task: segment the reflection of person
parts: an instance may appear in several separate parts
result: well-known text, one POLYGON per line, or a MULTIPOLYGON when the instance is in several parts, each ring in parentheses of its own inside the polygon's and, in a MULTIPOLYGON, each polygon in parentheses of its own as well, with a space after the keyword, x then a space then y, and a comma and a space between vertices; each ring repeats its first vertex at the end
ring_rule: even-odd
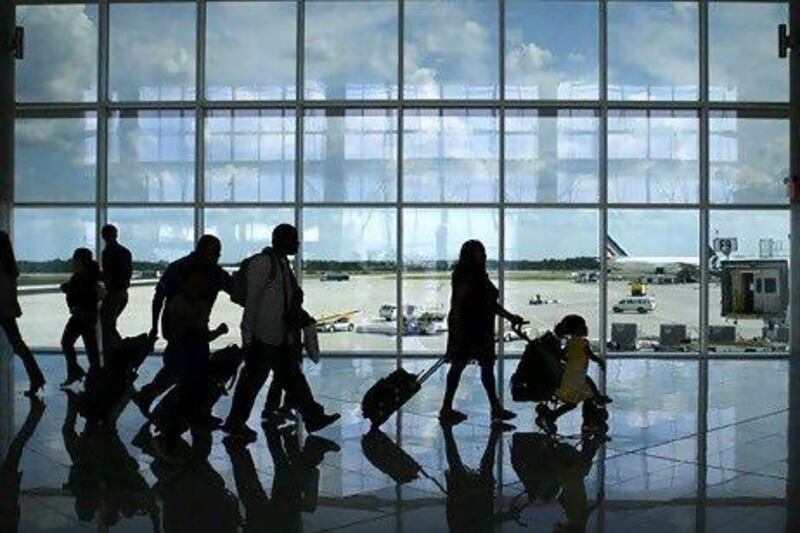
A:
POLYGON ((302 325, 302 292, 286 258, 297 253, 299 246, 299 237, 296 229, 288 224, 280 224, 273 230, 271 247, 250 259, 247 265, 247 291, 241 327, 243 343, 245 347, 245 365, 238 380, 229 415, 222 429, 233 437, 254 442, 257 433, 246 425, 257 395, 272 371, 276 380, 298 406, 307 430, 313 432, 328 426, 339 418, 340 414, 325 414, 322 406, 315 401, 301 368, 297 363, 296 353, 300 348, 299 332, 302 325))
POLYGON ((26 394, 34 395, 45 386, 45 379, 38 365, 32 352, 23 339, 18 326, 17 319, 23 314, 18 299, 18 284, 19 272, 9 234, 4 231, 0 231, 0 325, 5 333, 13 351, 22 361, 29 379, 29 388, 26 394))
POLYGON ((98 303, 100 299, 100 279, 99 266, 93 258, 91 250, 85 248, 77 248, 73 254, 72 263, 73 274, 67 282, 60 286, 65 295, 70 312, 70 317, 64 329, 61 341, 61 346, 67 361, 67 379, 61 386, 68 386, 84 377, 85 373, 78 363, 75 348, 75 343, 79 337, 82 338, 89 362, 90 371, 100 369, 100 359, 97 336, 98 303))
POLYGON ((497 422, 514 418, 516 414, 502 408, 496 392, 496 382, 494 372, 495 356, 495 316, 499 315, 517 325, 523 324, 525 319, 504 309, 498 302, 499 292, 489 278, 486 268, 486 253, 483 244, 475 239, 463 243, 458 261, 452 273, 451 309, 448 318, 447 355, 451 363, 443 403, 439 416, 442 421, 448 423, 458 423, 466 419, 467 415, 453 409, 453 400, 463 372, 469 362, 477 360, 481 370, 481 380, 490 402, 492 418, 497 422))
POLYGON ((580 451, 566 443, 559 443, 556 448, 555 461, 556 466, 555 473, 561 488, 561 493, 558 499, 565 513, 566 521, 558 524, 554 528, 554 532, 573 533, 583 533, 594 506, 589 506, 584 480, 591 470, 593 459, 603 440, 600 436, 583 440, 580 451))
POLYGON ((446 508, 448 524, 451 532, 478 532, 493 531, 495 521, 494 498, 495 485, 494 468, 497 444, 501 433, 500 426, 494 425, 488 439, 486 447, 477 471, 467 468, 462 461, 450 425, 443 425, 442 429, 444 438, 448 469, 445 473, 447 488, 447 497, 446 508))
POLYGON ((68 391, 67 411, 62 428, 64 446, 70 457, 71 463, 68 480, 63 487, 75 496, 75 510, 78 518, 84 521, 99 520, 105 527, 116 524, 121 516, 130 517, 143 512, 150 516, 155 527, 159 512, 154 493, 139 471, 139 464, 128 452, 113 425, 99 426, 89 419, 80 435, 76 430, 77 415, 82 398, 74 391, 68 391))
POLYGON ((312 435, 307 438, 301 450, 296 433, 277 430, 273 424, 265 424, 264 429, 269 451, 273 459, 274 475, 271 497, 267 495, 258 477, 251 454, 241 441, 234 439, 225 439, 224 444, 231 460, 238 495, 245 507, 246 518, 243 527, 244 532, 259 532, 272 530, 289 532, 302 530, 301 511, 311 512, 315 511, 318 494, 319 471, 318 467, 327 451, 338 451, 338 446, 328 440, 312 435))
POLYGON ((118 231, 116 227, 110 224, 103 227, 101 231, 102 238, 105 242, 105 247, 102 253, 102 274, 106 291, 100 311, 103 352, 107 358, 113 347, 120 341, 120 335, 117 328, 117 320, 128 303, 128 292, 132 275, 132 257, 130 251, 118 242, 118 231))
MULTIPOLYGON (((208 309, 212 309, 219 292, 223 291, 230 294, 233 282, 231 277, 219 264, 222 249, 220 240, 211 235, 203 235, 198 241, 194 252, 175 261, 169 265, 156 286, 152 307, 151 337, 156 338, 163 308, 182 291, 184 282, 191 272, 201 272, 203 283, 201 291, 203 301, 208 309)), ((177 377, 164 367, 156 375, 153 380, 134 395, 133 400, 145 416, 150 415, 150 407, 154 400, 174 385, 177 377)), ((164 311, 164 320, 168 319, 168 311, 164 311)))
POLYGON ((25 420, 14 439, 11 443, 0 467, 0 531, 11 533, 17 533, 19 525, 20 511, 19 499, 22 474, 19 470, 22 456, 25 446, 35 431, 45 411, 45 404, 36 396, 31 396, 28 414, 25 420))

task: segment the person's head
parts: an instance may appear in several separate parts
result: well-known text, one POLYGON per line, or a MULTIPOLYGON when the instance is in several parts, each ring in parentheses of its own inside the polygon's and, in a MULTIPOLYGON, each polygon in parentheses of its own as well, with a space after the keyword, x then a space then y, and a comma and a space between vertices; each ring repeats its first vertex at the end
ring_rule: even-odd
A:
POLYGON ((73 272, 84 272, 89 270, 93 261, 92 251, 87 248, 78 248, 73 252, 72 262, 73 272))
POLYGON ((588 335, 588 327, 584 318, 579 315, 573 314, 564 317, 555 327, 553 331, 557 336, 561 338, 569 336, 577 336, 584 337, 588 335))
POLYGON ((118 238, 118 231, 117 227, 111 224, 106 224, 101 230, 101 236, 103 240, 108 244, 116 242, 118 238))
POLYGON ((486 251, 484 245, 478 240, 468 240, 462 244, 459 256, 459 265, 463 267, 470 267, 482 270, 486 270, 486 251))
POLYGON ((283 223, 275 227, 272 233, 272 248, 278 253, 287 256, 295 255, 299 249, 299 238, 297 230, 293 225, 283 223))
POLYGON ((200 237, 195 248, 196 253, 205 259, 215 264, 219 262, 221 255, 221 251, 222 247, 221 242, 216 236, 206 234, 200 237))
POLYGON ((0 230, 0 269, 7 274, 17 277, 19 273, 14 254, 12 245, 9 234, 6 231, 0 230))

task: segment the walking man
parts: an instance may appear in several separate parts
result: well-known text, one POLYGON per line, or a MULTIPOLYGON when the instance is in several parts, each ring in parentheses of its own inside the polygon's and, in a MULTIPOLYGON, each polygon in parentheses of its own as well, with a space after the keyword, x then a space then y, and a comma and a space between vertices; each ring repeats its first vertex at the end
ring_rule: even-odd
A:
POLYGON ((118 242, 118 230, 114 225, 108 224, 102 228, 101 235, 105 245, 102 255, 102 277, 106 291, 101 307, 100 313, 103 353, 107 358, 121 338, 117 328, 117 320, 128 304, 128 295, 132 274, 132 256, 130 251, 118 242))

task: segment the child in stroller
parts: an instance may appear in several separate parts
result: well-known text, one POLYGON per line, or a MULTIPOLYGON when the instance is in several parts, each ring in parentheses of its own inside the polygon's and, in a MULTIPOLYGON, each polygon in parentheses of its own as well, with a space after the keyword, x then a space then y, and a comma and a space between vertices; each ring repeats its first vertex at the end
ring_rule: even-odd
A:
POLYGON ((579 403, 583 403, 583 419, 582 432, 587 433, 599 432, 603 433, 608 430, 606 404, 612 402, 609 397, 601 394, 593 380, 587 374, 589 360, 595 361, 604 370, 606 361, 593 353, 586 338, 588 334, 588 328, 584 319, 578 315, 568 315, 555 326, 553 334, 560 339, 567 338, 565 350, 560 352, 563 363, 559 385, 555 390, 551 400, 556 406, 553 410, 545 403, 540 403, 536 409, 537 413, 536 424, 548 433, 553 434, 557 432, 556 422, 559 417, 575 409, 579 403))

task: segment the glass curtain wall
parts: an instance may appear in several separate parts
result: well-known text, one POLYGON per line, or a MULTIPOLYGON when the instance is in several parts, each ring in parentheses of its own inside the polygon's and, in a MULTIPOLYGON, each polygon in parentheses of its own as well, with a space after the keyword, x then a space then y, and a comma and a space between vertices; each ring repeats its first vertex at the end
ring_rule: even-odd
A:
MULTIPOLYGON (((389 0, 19 1, 17 22, 26 28, 26 57, 17 63, 17 100, 14 241, 23 269, 23 332, 35 347, 56 348, 65 305, 55 287, 67 275, 69 254, 80 245, 100 253, 99 227, 115 222, 137 260, 131 302, 120 322, 125 333, 145 331, 153 283, 165 264, 190 251, 199 234, 212 232, 223 239, 223 261, 228 268, 267 245, 272 227, 285 221, 299 226, 304 244, 296 264, 311 310, 320 320, 323 348, 333 354, 390 357, 439 354, 445 349, 450 270, 465 239, 480 238, 487 247, 490 273, 506 305, 530 320, 530 335, 544 332, 565 314, 580 313, 588 319, 591 340, 600 352, 647 357, 763 352, 785 354, 789 219, 784 180, 788 172, 788 71, 774 47, 775 26, 788 19, 786 2, 565 0, 389 0)), ((517 355, 524 345, 512 331, 498 329, 500 355, 517 355)), ((223 295, 213 318, 237 326, 239 310, 223 295)))

